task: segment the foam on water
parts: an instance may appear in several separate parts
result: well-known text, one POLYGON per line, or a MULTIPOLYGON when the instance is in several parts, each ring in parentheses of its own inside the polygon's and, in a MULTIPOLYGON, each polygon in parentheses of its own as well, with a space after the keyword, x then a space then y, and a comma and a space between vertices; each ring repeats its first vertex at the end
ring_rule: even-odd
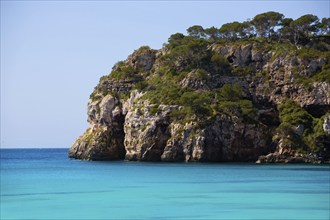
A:
POLYGON ((0 219, 204 219, 330 219, 330 213, 330 169, 330 165, 271 165, 237 164, 161 163, 123 162, 91 162, 71 160, 67 157, 67 149, 1 149, 1 206, 0 219))

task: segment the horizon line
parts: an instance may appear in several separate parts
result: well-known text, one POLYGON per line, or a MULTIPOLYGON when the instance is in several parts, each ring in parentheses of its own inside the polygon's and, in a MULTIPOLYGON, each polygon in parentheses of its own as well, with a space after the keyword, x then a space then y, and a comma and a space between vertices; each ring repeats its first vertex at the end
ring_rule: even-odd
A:
POLYGON ((68 149, 71 147, 32 147, 28 146, 30 147, 0 147, 0 149, 68 149))

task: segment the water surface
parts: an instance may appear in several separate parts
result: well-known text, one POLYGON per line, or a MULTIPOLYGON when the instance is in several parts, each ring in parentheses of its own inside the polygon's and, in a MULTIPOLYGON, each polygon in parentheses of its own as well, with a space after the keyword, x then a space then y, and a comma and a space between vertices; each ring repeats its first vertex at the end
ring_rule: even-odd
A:
POLYGON ((92 162, 72 160, 67 157, 67 149, 1 149, 1 206, 0 219, 204 219, 306 219, 310 220, 329 219, 330 215, 329 207, 330 201, 330 165, 267 165, 243 164, 161 163, 126 162, 122 161, 110 162, 92 162))

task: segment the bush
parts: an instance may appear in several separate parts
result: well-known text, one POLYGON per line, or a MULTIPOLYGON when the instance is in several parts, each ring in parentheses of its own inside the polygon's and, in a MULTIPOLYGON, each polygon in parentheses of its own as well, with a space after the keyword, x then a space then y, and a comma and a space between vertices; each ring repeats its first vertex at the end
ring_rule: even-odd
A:
POLYGON ((239 102, 241 110, 242 115, 245 121, 254 122, 257 115, 257 110, 253 105, 252 101, 248 100, 240 100, 239 102))
POLYGON ((231 101, 237 101, 241 99, 242 97, 242 88, 237 84, 224 84, 221 88, 218 93, 219 97, 220 100, 231 101))
POLYGON ((302 108, 292 101, 287 101, 279 106, 281 124, 276 130, 281 137, 289 139, 294 145, 296 149, 302 150, 307 153, 311 152, 316 153, 322 152, 325 146, 326 140, 330 141, 330 136, 325 134, 323 127, 323 122, 325 115, 320 118, 313 118, 306 110, 302 108), (296 132, 296 125, 304 125, 304 132, 300 137, 296 132))
POLYGON ((181 97, 180 96, 179 104, 183 106, 185 106, 191 108, 192 111, 198 115, 202 116, 206 116, 210 115, 212 111, 211 110, 210 105, 212 101, 211 96, 210 98, 210 93, 206 92, 190 91, 186 91, 188 92, 183 93, 181 97))
POLYGON ((322 82, 326 82, 330 84, 330 63, 326 64, 322 66, 322 70, 319 73, 315 74, 311 77, 311 81, 322 82))
POLYGON ((232 71, 232 73, 239 76, 253 75, 257 72, 256 71, 252 66, 247 66, 245 67, 235 67, 232 71))
POLYGON ((137 83, 133 86, 132 90, 133 89, 140 91, 145 91, 143 90, 147 89, 148 85, 148 82, 144 81, 141 81, 137 83))
POLYGON ((307 129, 311 129, 313 124, 313 117, 304 109, 299 106, 294 102, 290 100, 289 100, 279 106, 280 116, 281 123, 287 123, 296 126, 303 124, 307 129))
POLYGON ((329 51, 323 52, 319 50, 309 48, 305 47, 303 47, 296 52, 298 52, 298 56, 299 58, 308 60, 313 59, 318 59, 322 57, 329 57, 329 51))
POLYGON ((205 40, 201 39, 192 39, 187 42, 177 46, 170 50, 167 54, 163 55, 160 59, 161 64, 165 66, 169 67, 171 72, 176 73, 183 71, 190 71, 196 69, 203 68, 204 65, 208 65, 210 58, 210 53, 207 48, 208 44, 205 40))
POLYGON ((196 72, 196 79, 203 80, 207 80, 209 78, 209 74, 206 70, 202 69, 198 69, 196 72))
POLYGON ((231 72, 231 68, 230 64, 227 59, 223 56, 215 53, 216 54, 213 54, 210 60, 214 68, 217 73, 217 74, 224 75, 229 75, 231 72))
POLYGON ((257 122, 255 120, 257 110, 253 105, 252 101, 248 100, 240 100, 238 101, 224 101, 220 103, 217 107, 217 111, 222 112, 226 114, 231 116, 235 116, 243 118, 243 120, 249 123, 253 123, 257 122))
POLYGON ((141 80, 141 76, 137 74, 137 72, 133 67, 128 65, 123 65, 125 64, 121 63, 117 65, 109 75, 109 78, 115 80, 141 80))

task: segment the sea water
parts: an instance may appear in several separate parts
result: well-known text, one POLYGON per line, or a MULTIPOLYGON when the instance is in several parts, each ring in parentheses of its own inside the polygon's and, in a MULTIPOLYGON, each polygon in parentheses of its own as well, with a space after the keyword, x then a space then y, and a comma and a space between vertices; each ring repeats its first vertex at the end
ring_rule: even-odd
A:
POLYGON ((0 219, 141 219, 269 219, 300 219, 317 220, 330 218, 330 169, 330 165, 269 165, 220 163, 216 164, 194 163, 165 163, 131 162, 120 161, 114 162, 91 162, 68 159, 67 149, 1 149, 1 206, 0 219))

